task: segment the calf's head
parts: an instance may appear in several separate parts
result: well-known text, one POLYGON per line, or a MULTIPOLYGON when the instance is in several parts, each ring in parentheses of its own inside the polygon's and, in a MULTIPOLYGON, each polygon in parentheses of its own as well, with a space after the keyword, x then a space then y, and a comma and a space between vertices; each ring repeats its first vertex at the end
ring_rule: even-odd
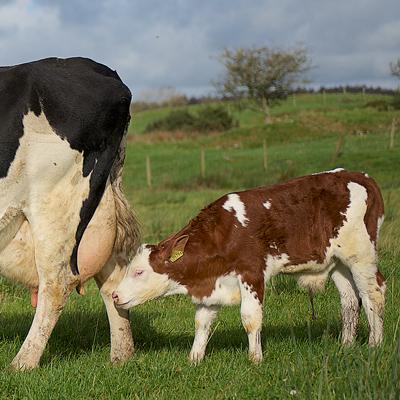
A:
POLYGON ((183 252, 189 237, 186 234, 177 238, 168 239, 157 245, 143 245, 138 249, 137 253, 129 265, 124 277, 112 295, 116 306, 127 309, 137 305, 142 304, 147 301, 167 294, 176 287, 178 283, 170 278, 169 273, 172 264, 183 256, 183 252))

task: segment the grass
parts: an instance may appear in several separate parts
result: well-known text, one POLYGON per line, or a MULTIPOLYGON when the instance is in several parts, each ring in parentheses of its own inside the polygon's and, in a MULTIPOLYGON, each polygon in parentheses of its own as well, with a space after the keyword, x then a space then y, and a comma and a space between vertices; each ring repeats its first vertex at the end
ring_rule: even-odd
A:
POLYGON ((248 111, 236 114, 241 126, 227 133, 206 136, 194 135, 178 140, 172 135, 157 139, 136 131, 158 116, 161 110, 150 110, 134 117, 127 150, 125 173, 125 192, 142 220, 144 241, 154 242, 180 228, 206 204, 228 191, 280 181, 291 177, 340 166, 354 170, 365 170, 378 181, 383 191, 386 209, 380 244, 380 267, 387 279, 384 344, 375 350, 367 347, 368 330, 366 320, 362 318, 356 344, 350 348, 341 347, 339 338, 341 326, 339 297, 332 283, 316 299, 317 321, 311 320, 307 293, 299 289, 291 278, 280 277, 266 290, 263 335, 264 362, 259 366, 252 366, 247 359, 247 337, 241 325, 238 307, 224 308, 217 319, 204 362, 198 367, 189 366, 187 359, 194 333, 194 308, 189 299, 182 297, 172 297, 150 302, 131 311, 131 318, 136 347, 135 357, 124 365, 114 366, 109 363, 109 335, 106 314, 95 285, 89 284, 87 296, 72 295, 49 342, 40 369, 27 373, 14 373, 7 368, 26 336, 34 314, 26 290, 3 281, 0 285, 0 399, 94 398, 103 399, 176 399, 180 398, 245 399, 259 398, 278 399, 400 399, 400 222, 400 133, 392 151, 388 150, 388 133, 393 113, 364 108, 364 101, 362 95, 344 95, 326 95, 326 105, 322 104, 319 95, 296 97, 296 108, 290 99, 274 110, 275 123, 265 128, 258 115, 248 111), (145 156, 151 157, 154 188, 146 188, 145 156), (331 162, 338 138, 345 131, 345 141, 335 165, 331 162), (200 178, 200 147, 206 151, 206 178, 200 178), (268 169, 264 172, 262 145, 264 138, 268 144, 268 169))

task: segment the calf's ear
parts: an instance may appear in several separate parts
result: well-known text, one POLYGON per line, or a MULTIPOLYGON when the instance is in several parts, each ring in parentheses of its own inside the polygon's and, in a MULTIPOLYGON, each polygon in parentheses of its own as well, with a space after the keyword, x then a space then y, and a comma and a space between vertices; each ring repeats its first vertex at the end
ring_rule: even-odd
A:
POLYGON ((189 239, 189 235, 182 235, 175 239, 175 240, 171 248, 170 256, 169 257, 169 261, 174 262, 181 258, 183 256, 185 247, 189 239))

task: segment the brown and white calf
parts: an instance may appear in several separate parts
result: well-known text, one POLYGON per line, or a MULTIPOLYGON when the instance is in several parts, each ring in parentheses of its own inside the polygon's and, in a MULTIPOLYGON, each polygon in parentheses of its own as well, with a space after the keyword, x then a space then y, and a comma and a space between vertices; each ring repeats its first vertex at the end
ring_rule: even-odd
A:
POLYGON ((343 320, 342 341, 346 345, 354 340, 358 319, 360 298, 367 314, 370 330, 369 345, 376 345, 382 341, 385 282, 377 266, 377 239, 384 212, 383 200, 377 184, 365 174, 337 170, 301 177, 285 183, 225 195, 205 208, 180 231, 156 245, 142 245, 113 296, 116 305, 126 309, 160 296, 181 293, 190 295, 197 306, 195 326, 196 332, 190 358, 195 364, 203 358, 212 322, 216 316, 219 306, 233 304, 241 302, 241 316, 243 325, 248 334, 250 359, 255 362, 263 360, 260 336, 262 324, 262 307, 265 283, 279 273, 292 274, 301 285, 313 291, 323 288, 327 278, 331 276, 340 294, 343 320))

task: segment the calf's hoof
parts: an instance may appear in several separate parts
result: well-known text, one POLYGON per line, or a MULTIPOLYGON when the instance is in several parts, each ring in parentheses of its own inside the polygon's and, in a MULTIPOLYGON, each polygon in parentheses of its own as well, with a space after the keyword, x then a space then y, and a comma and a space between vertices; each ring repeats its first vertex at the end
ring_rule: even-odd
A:
POLYGON ((189 360, 191 364, 191 365, 196 366, 203 360, 205 354, 204 352, 192 351, 191 351, 189 355, 189 360))
POLYGON ((262 353, 254 352, 249 352, 249 359, 252 363, 257 365, 261 363, 263 359, 262 353))
POLYGON ((373 337, 372 337, 370 336, 368 345, 369 345, 370 348, 373 348, 378 346, 382 343, 382 339, 384 338, 380 337, 377 338, 373 337))

